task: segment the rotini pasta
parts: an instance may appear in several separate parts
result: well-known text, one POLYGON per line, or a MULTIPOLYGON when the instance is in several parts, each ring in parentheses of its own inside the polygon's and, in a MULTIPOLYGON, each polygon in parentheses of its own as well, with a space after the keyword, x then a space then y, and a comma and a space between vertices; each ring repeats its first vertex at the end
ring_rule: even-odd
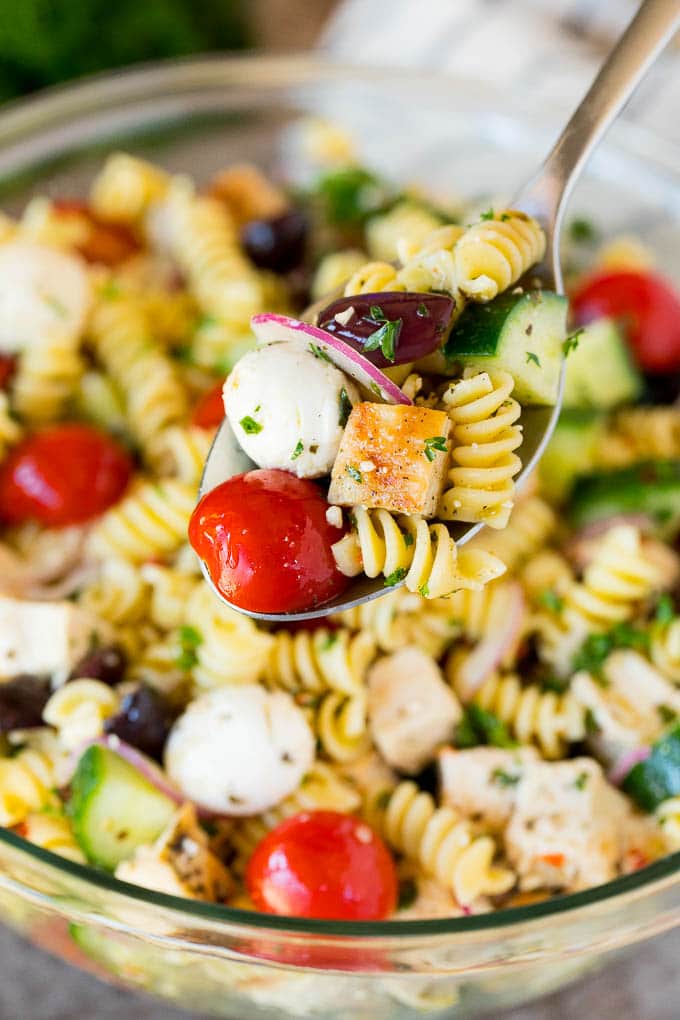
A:
POLYGON ((458 287, 471 301, 488 301, 514 285, 530 267, 540 262, 544 255, 546 242, 545 235, 538 222, 525 213, 517 210, 504 210, 467 229, 457 242, 453 253, 458 287))
POLYGON ((93 528, 89 540, 90 551, 99 558, 117 557, 137 564, 152 558, 163 557, 176 551, 184 541, 190 517, 195 504, 195 488, 176 479, 165 479, 159 482, 141 481, 118 505, 106 512, 93 528))
POLYGON ((86 863, 86 859, 74 836, 70 821, 63 812, 55 808, 48 808, 44 810, 28 814, 18 827, 19 834, 30 842, 44 849, 75 862, 82 864, 86 863))
POLYGON ((410 200, 405 200, 394 206, 389 212, 375 216, 367 223, 366 234, 369 256, 375 260, 393 261, 401 257, 401 250, 403 246, 417 250, 422 243, 441 223, 441 218, 421 204, 410 200))
POLYGON ((663 801, 656 810, 656 817, 669 851, 674 852, 680 850, 680 797, 674 797, 663 801))
POLYGON ((272 636, 271 653, 263 676, 268 685, 281 688, 292 693, 307 692, 315 694, 331 690, 348 694, 355 694, 362 689, 366 670, 375 655, 375 643, 370 633, 363 631, 355 635, 345 629, 331 630, 322 627, 311 631, 300 631, 292 634, 284 630, 276 631, 272 636))
POLYGON ((60 742, 64 747, 74 750, 103 733, 105 720, 116 712, 120 699, 111 687, 97 680, 86 678, 81 678, 65 684, 52 694, 43 711, 43 721, 57 730, 60 742))
POLYGON ((122 559, 107 558, 98 565, 98 571, 96 579, 84 588, 79 597, 80 604, 101 618, 115 625, 138 624, 147 617, 150 599, 149 586, 141 574, 132 563, 122 559))
POLYGON ((355 530, 333 548, 341 547, 343 554, 348 548, 360 561, 364 572, 370 577, 384 575, 390 584, 404 579, 408 591, 418 592, 426 598, 447 596, 460 589, 477 589, 502 574, 505 568, 497 558, 483 551, 463 551, 459 554, 446 526, 442 524, 429 525, 422 518, 402 515, 397 518, 385 510, 367 510, 361 506, 353 509, 355 530))
POLYGON ((150 586, 151 596, 148 615, 152 624, 165 631, 180 627, 185 620, 188 604, 200 582, 193 576, 173 568, 153 563, 143 565, 139 572, 140 578, 150 586))
POLYGON ((365 252, 355 249, 349 249, 345 251, 330 253, 322 258, 315 271, 311 286, 311 296, 313 301, 317 301, 346 285, 350 278, 369 260, 365 252))
POLYGON ((15 421, 10 412, 8 399, 6 393, 0 393, 0 462, 4 458, 9 448, 18 442, 22 434, 21 426, 15 421))
POLYGON ((389 796, 385 805, 374 805, 375 814, 370 818, 392 847, 419 864, 426 874, 434 878, 451 891, 460 905, 469 906, 481 897, 506 892, 515 884, 515 874, 508 869, 493 864, 498 850, 495 841, 489 836, 475 836, 470 823, 459 816, 449 807, 437 808, 430 794, 420 790, 414 782, 401 782, 389 796))
POLYGON ((680 685, 680 617, 676 616, 668 625, 657 624, 652 627, 650 637, 650 650, 651 658, 656 667, 669 679, 680 685))
POLYGON ((356 270, 346 283, 344 291, 345 296, 349 296, 380 291, 401 291, 406 290, 406 286, 398 282, 398 270, 388 262, 373 261, 365 264, 356 270))
POLYGON ((190 426, 170 426, 159 435, 155 448, 158 460, 159 473, 177 478, 183 482, 198 487, 206 460, 213 438, 213 430, 190 426))
POLYGON ((435 658, 439 658, 461 630, 453 619, 447 600, 443 605, 435 604, 419 595, 402 588, 374 600, 333 615, 335 621, 355 631, 370 633, 382 652, 394 651, 408 644, 417 644, 435 658))
POLYGON ((141 221, 152 203, 163 197, 169 185, 169 176, 156 166, 125 153, 119 152, 108 157, 101 171, 94 181, 90 193, 90 200, 93 210, 104 219, 135 225, 141 221))
POLYGON ((515 570, 525 561, 532 557, 546 542, 556 529, 557 525, 556 514, 546 501, 537 496, 529 496, 518 501, 511 513, 506 527, 501 530, 483 529, 469 541, 468 548, 482 549, 499 557, 510 572, 515 570))
POLYGON ((512 377, 506 373, 469 375, 448 386, 441 400, 453 422, 452 466, 448 476, 450 485, 441 498, 438 514, 444 519, 471 522, 483 521, 492 528, 503 528, 507 525, 513 505, 514 475, 520 470, 521 461, 513 451, 522 444, 521 428, 515 424, 520 414, 520 406, 511 396, 514 383, 512 377))
POLYGON ((13 407, 22 418, 31 423, 42 424, 58 419, 75 396, 83 373, 84 363, 79 353, 77 342, 72 337, 46 334, 34 340, 21 354, 12 383, 11 391, 13 407))
POLYGON ((330 691, 323 696, 314 718, 314 728, 323 753, 336 762, 345 763, 358 759, 369 750, 371 742, 367 722, 366 696, 362 690, 347 697, 338 691, 330 691))
POLYGON ((12 758, 0 758, 0 825, 9 826, 17 825, 33 812, 39 811, 57 802, 54 794, 55 776, 52 761, 48 755, 40 751, 29 748, 21 751, 12 758))
POLYGON ((186 625, 193 628, 198 637, 195 649, 195 663, 192 669, 193 680, 198 687, 206 689, 226 684, 255 682, 264 673, 274 639, 268 634, 258 629, 253 621, 217 601, 205 584, 201 583, 196 588, 188 603, 185 620, 186 625))

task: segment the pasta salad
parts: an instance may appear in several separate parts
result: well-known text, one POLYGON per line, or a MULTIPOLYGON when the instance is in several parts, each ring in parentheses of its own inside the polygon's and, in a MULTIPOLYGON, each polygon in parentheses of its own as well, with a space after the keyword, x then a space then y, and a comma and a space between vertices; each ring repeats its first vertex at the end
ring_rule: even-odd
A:
POLYGON ((680 366, 680 300, 636 238, 601 243, 591 223, 573 221, 568 258, 573 323, 564 298, 536 289, 527 273, 544 251, 539 225, 512 210, 456 209, 414 191, 399 191, 359 165, 332 167, 304 191, 285 189, 250 165, 231 166, 205 187, 120 152, 107 159, 86 200, 34 197, 19 218, 0 222, 0 824, 47 850, 154 890, 269 913, 362 920, 444 917, 488 911, 596 886, 680 848, 680 408, 674 403, 680 366), (330 598, 356 571, 406 584, 356 608, 285 628, 258 623, 214 598, 192 549, 206 532, 206 500, 194 511, 202 468, 225 407, 238 444, 256 466, 232 480, 232 527, 252 544, 251 578, 238 582, 260 608, 307 606, 330 598), (514 497, 523 405, 554 402, 560 364, 567 355, 565 410, 533 484, 514 497), (283 571, 271 543, 282 528, 297 529, 301 571, 283 571), (489 524, 458 553, 444 521, 489 524), (311 300, 319 303, 315 328, 298 319, 311 300))

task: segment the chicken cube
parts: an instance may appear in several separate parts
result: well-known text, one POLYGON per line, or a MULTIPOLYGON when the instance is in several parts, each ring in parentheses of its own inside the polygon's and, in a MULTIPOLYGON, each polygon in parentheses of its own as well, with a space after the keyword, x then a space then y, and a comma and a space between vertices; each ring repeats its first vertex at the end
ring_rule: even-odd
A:
POLYGON ((386 762, 402 772, 414 774, 433 758, 439 746, 451 739, 454 726, 462 716, 462 710, 455 696, 444 680, 441 670, 432 658, 415 646, 408 646, 392 654, 378 659, 368 671, 368 718, 374 741, 386 762))
POLYGON ((116 870, 116 877, 125 881, 172 895, 215 902, 224 901, 233 889, 233 882, 227 868, 210 849, 208 838, 198 823, 195 808, 188 802, 174 815, 169 824, 154 844, 139 846, 133 857, 119 864, 116 870))
POLYGON ((466 817, 479 822, 490 829, 500 831, 507 823, 514 808, 518 786, 527 763, 539 761, 538 753, 532 748, 527 747, 510 750, 493 747, 480 747, 461 751, 447 746, 439 752, 438 761, 441 801, 466 817))
POLYGON ((328 498, 330 503, 345 506, 362 505, 371 508, 382 508, 396 513, 415 514, 430 518, 434 515, 445 481, 450 458, 449 435, 451 423, 445 412, 423 407, 362 402, 354 406, 348 419, 333 467, 328 498))
POLYGON ((623 850, 623 829, 629 809, 624 796, 607 783, 600 765, 590 757, 558 762, 536 762, 525 767, 517 787, 514 810, 505 833, 505 843, 508 859, 519 874, 521 889, 549 888, 576 892, 614 879, 618 872, 623 850))

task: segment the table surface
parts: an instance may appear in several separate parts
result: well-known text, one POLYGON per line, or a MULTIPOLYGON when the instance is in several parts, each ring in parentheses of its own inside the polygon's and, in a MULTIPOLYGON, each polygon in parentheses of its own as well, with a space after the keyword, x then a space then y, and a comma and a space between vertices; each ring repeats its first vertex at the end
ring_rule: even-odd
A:
MULTIPOLYGON (((118 1020, 122 1017, 131 1017, 135 1020, 208 1020, 202 1015, 173 1010, 147 997, 140 997, 110 987, 59 962, 25 943, 5 929, 0 928, 0 1020, 72 1020, 76 1015, 87 1020, 118 1020)), ((611 1020, 616 1017, 632 1020, 677 1020, 680 1000, 680 972, 677 963, 680 952, 680 930, 648 942, 631 958, 619 960, 604 971, 557 994, 530 1005, 490 1017, 485 1020, 611 1020)))

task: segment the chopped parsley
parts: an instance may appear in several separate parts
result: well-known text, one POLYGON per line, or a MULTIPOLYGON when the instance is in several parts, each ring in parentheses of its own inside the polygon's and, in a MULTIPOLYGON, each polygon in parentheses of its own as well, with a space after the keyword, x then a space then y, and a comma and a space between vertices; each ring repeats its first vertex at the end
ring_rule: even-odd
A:
POLYGON ((544 691, 550 691, 560 695, 564 694, 568 687, 569 681, 553 676, 549 676, 541 679, 541 689, 544 691))
POLYGON ((290 459, 293 461, 297 459, 304 451, 304 446, 302 440, 298 440, 290 459))
POLYGON ((655 622, 661 625, 667 625, 674 619, 675 615, 674 603, 672 598, 668 593, 664 593, 659 599, 655 610, 654 617, 655 622))
POLYGON ((585 712, 584 719, 584 726, 586 735, 592 736, 600 732, 600 728, 592 709, 588 707, 585 712))
POLYGON ((617 623, 609 632, 589 634, 572 659, 572 671, 586 670, 597 680, 603 684, 602 668, 607 658, 615 649, 630 648, 643 652, 648 651, 650 639, 647 631, 625 622, 617 623))
POLYGON ((309 351, 317 358, 326 362, 331 363, 331 360, 327 353, 317 345, 311 342, 310 342, 308 346, 309 351))
POLYGON ((257 434, 261 432, 263 428, 261 424, 257 422, 250 416, 244 416, 239 423, 243 430, 248 434, 257 434))
POLYGON ((384 587, 390 587, 399 583, 406 577, 407 571, 405 567, 400 567, 384 578, 384 587))
POLYGON ((480 221, 487 221, 494 220, 495 216, 494 210, 491 206, 490 208, 480 214, 480 221))
POLYGON ((535 363, 539 367, 541 367, 541 363, 539 358, 536 353, 531 351, 526 351, 526 362, 527 364, 531 362, 535 363))
POLYGON ((330 650, 336 643, 338 639, 336 632, 329 632, 325 637, 320 647, 320 651, 324 652, 330 650))
POLYGON ((423 598, 429 598, 430 592, 428 584, 424 583, 425 584, 420 585, 418 589, 419 592, 423 598))
POLYGON ((414 544, 414 537, 410 532, 406 532, 403 534, 404 546, 409 547, 414 544))
POLYGON ((377 176, 364 168, 351 166, 333 170, 323 175, 316 183, 315 188, 316 196, 321 200, 326 217, 331 224, 359 226, 372 214, 386 206, 392 197, 387 185, 377 176))
POLYGON ((518 773, 510 773, 499 767, 494 770, 491 775, 492 781, 503 787, 511 787, 517 785, 521 779, 521 775, 518 773))
POLYGON ((180 650, 176 660, 176 664, 182 671, 186 672, 192 669, 196 664, 198 660, 196 649, 202 644, 203 638, 199 631, 190 626, 186 625, 180 628, 178 634, 180 645, 180 650))
POLYGON ((375 808, 379 811, 385 811, 390 803, 391 795, 391 789, 386 789, 381 791, 375 796, 374 803, 375 808))
POLYGON ((667 724, 675 722, 678 717, 677 712, 667 705, 663 704, 659 704, 657 707, 657 711, 662 723, 667 724))
POLYGON ((424 318, 430 317, 430 312, 425 303, 424 302, 420 302, 417 308, 416 313, 417 317, 424 318))
POLYGON ((411 906, 417 898, 418 894, 418 888, 417 883, 414 878, 404 878, 399 884, 397 908, 399 910, 405 909, 411 906))
POLYGON ((470 748, 482 745, 490 745, 505 748, 513 748, 518 745, 511 737, 504 722, 495 715, 472 702, 466 706, 464 715, 456 730, 455 743, 458 748, 470 748))
POLYGON ((512 218, 510 214, 506 212, 503 212, 500 217, 500 221, 503 222, 509 221, 512 218))
POLYGON ((591 220, 581 217, 577 217, 572 220, 568 229, 570 238, 576 242, 591 242, 597 239, 599 232, 591 220))
POLYGON ((348 396, 346 389, 342 386, 339 397, 339 414, 338 423, 340 427, 344 427, 347 423, 349 417, 353 406, 348 396))
POLYGON ((558 613, 562 610, 564 603, 563 599, 552 589, 545 589, 538 595, 538 602, 547 610, 554 613, 558 613))
POLYGON ((447 452, 446 437, 442 436, 435 436, 433 437, 429 437, 424 440, 424 455, 429 462, 433 462, 435 457, 435 452, 447 452))
POLYGON ((364 342, 364 351, 370 351, 380 349, 386 360, 394 363, 396 346, 403 323, 403 319, 388 320, 379 306, 373 305, 370 309, 368 320, 380 324, 378 329, 369 335, 364 342))
POLYGON ((577 349, 581 337, 584 332, 584 327, 581 327, 568 336, 563 343, 562 348, 565 357, 568 357, 571 352, 577 349))
POLYGON ((584 771, 579 774, 575 780, 574 783, 575 788, 580 791, 584 790, 587 783, 590 777, 588 773, 584 771))
POLYGON ((106 300, 113 300, 119 297, 121 293, 120 285, 114 279, 109 279, 101 289, 101 296, 106 300))
POLYGON ((363 484, 363 477, 361 473, 358 468, 353 465, 347 465, 346 472, 353 480, 359 484, 363 484))
POLYGON ((379 396, 381 396, 381 390, 378 384, 374 382, 370 382, 370 388, 373 393, 379 396))

